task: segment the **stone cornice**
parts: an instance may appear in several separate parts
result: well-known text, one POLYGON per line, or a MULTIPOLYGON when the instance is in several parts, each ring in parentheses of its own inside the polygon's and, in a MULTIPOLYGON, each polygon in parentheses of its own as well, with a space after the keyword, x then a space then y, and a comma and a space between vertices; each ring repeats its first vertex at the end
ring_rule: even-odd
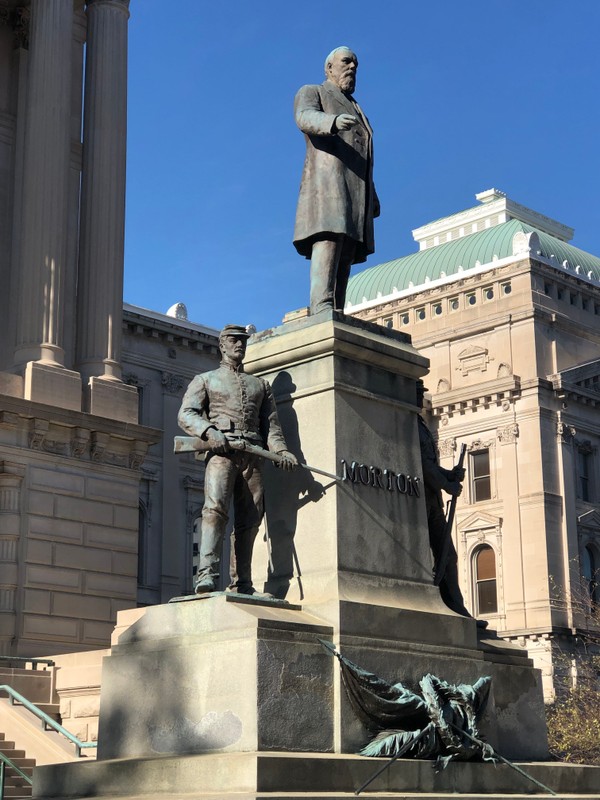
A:
POLYGON ((219 355, 218 342, 218 332, 209 330, 196 329, 184 321, 165 317, 159 318, 134 311, 126 306, 123 311, 123 320, 124 332, 128 335, 159 339, 163 340, 167 344, 171 343, 196 350, 202 351, 208 354, 219 355))
POLYGON ((82 412, 75 411, 47 405, 6 395, 0 395, 0 414, 6 413, 29 419, 44 419, 50 422, 73 428, 78 427, 98 430, 108 433, 113 436, 128 439, 136 438, 145 441, 150 444, 160 441, 162 434, 160 430, 145 426, 105 418, 82 412))
POLYGON ((88 414, 56 408, 0 394, 0 429, 4 430, 4 441, 14 447, 31 449, 41 454, 49 454, 131 469, 140 469, 149 446, 160 441, 162 437, 161 431, 152 428, 107 419, 88 414))
POLYGON ((521 395, 521 382, 519 376, 512 376, 485 382, 481 382, 475 385, 433 395, 431 400, 433 413, 437 416, 447 415, 451 416, 455 413, 462 413, 467 410, 473 411, 480 407, 499 406, 503 407, 512 402, 521 395))
POLYGON ((594 407, 600 406, 600 391, 561 381, 560 374, 557 378, 556 384, 553 380, 554 388, 559 398, 567 400, 572 400, 576 402, 594 407))

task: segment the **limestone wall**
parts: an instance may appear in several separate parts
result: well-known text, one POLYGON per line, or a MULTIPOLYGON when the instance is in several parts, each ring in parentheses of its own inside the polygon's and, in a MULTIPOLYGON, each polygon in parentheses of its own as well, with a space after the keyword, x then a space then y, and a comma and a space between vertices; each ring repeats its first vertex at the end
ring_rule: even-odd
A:
MULTIPOLYGON (((96 650, 64 655, 49 656, 55 663, 55 686, 56 698, 60 705, 60 713, 63 726, 82 741, 97 741, 98 733, 98 722, 102 668, 102 659, 110 654, 110 650, 96 650)), ((86 755, 91 753, 87 750, 86 755)))

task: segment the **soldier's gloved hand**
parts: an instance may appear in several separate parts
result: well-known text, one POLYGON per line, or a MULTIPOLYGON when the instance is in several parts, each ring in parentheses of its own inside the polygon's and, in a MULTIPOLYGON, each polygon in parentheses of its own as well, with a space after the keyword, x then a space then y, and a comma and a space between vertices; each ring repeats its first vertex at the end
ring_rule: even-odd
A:
POLYGON ((316 481, 312 481, 309 485, 306 491, 308 497, 312 502, 316 502, 322 498, 325 494, 325 490, 322 484, 316 481))
POLYGON ((220 431, 214 428, 208 428, 205 435, 210 448, 214 453, 221 454, 228 452, 231 448, 225 435, 220 431))
POLYGON ((292 471, 298 467, 298 461, 296 457, 289 451, 285 450, 286 451, 281 451, 277 454, 281 460, 275 465, 279 468, 288 471, 292 471))
POLYGON ((460 482, 456 481, 450 481, 445 488, 445 491, 450 495, 458 497, 462 492, 462 486, 460 482))
POLYGON ((450 472, 450 480, 455 481, 462 482, 465 477, 465 469, 456 465, 450 472))

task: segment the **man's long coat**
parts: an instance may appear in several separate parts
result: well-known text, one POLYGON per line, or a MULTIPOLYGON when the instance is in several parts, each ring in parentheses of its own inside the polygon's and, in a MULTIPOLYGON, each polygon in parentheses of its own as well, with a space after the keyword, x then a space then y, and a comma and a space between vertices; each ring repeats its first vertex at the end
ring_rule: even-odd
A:
POLYGON ((327 80, 321 85, 306 85, 298 91, 295 101, 295 116, 297 125, 305 133, 306 155, 297 210, 294 244, 300 254, 310 258, 314 237, 327 232, 346 235, 357 243, 354 263, 364 262, 374 250, 373 217, 379 214, 379 205, 373 183, 373 161, 372 130, 365 115, 333 82, 327 80), (341 114, 350 114, 358 118, 358 124, 346 131, 332 132, 335 117, 341 114))

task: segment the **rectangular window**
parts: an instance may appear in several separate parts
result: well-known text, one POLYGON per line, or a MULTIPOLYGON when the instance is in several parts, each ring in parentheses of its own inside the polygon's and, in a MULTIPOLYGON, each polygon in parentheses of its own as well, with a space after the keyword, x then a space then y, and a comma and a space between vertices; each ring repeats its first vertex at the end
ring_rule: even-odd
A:
POLYGON ((592 451, 587 450, 579 450, 577 454, 577 470, 578 474, 577 489, 577 497, 582 500, 588 502, 592 501, 591 493, 592 451))
POLYGON ((391 317, 384 317, 382 321, 383 326, 387 328, 393 328, 393 317, 389 316, 391 317))
POLYGON ((491 482, 489 449, 473 452, 470 457, 471 475, 472 501, 476 503, 491 499, 491 482))

